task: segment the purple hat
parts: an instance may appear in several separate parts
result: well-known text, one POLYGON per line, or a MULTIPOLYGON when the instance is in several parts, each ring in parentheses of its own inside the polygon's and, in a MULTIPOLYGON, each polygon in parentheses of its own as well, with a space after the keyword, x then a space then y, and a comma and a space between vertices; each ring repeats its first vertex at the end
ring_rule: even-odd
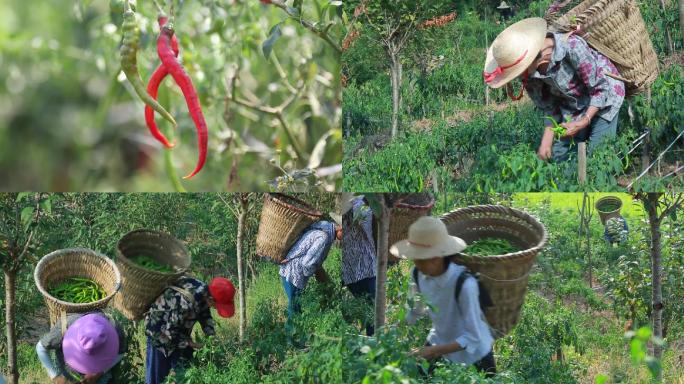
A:
POLYGON ((119 337, 115 328, 104 316, 97 314, 88 314, 76 320, 67 330, 63 339, 62 348, 65 362, 69 367, 82 374, 94 374, 106 371, 114 364, 118 355, 119 345, 119 337))

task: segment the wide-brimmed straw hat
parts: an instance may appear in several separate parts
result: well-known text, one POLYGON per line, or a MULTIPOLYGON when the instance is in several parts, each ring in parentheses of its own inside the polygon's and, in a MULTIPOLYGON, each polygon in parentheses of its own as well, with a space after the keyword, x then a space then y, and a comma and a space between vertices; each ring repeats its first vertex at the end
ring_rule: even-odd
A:
POLYGON ((535 59, 537 55, 543 46, 547 31, 547 22, 541 18, 528 18, 520 21, 510 26, 500 33, 488 49, 483 74, 485 83, 492 88, 500 88, 523 73, 535 59))
POLYGON ((400 241, 391 246, 390 253, 400 258, 412 260, 423 260, 452 255, 461 251, 466 248, 466 244, 462 239, 448 234, 445 224, 437 218, 425 216, 420 218, 409 227, 408 239, 400 241))
POLYGON ((62 350, 65 363, 74 370, 83 374, 95 374, 104 372, 110 368, 117 359, 119 347, 119 336, 114 326, 103 316, 99 314, 87 314, 74 321, 71 326, 67 329, 62 342, 62 350))
POLYGON ((503 0, 497 8, 498 9, 508 9, 511 7, 504 1, 503 0))

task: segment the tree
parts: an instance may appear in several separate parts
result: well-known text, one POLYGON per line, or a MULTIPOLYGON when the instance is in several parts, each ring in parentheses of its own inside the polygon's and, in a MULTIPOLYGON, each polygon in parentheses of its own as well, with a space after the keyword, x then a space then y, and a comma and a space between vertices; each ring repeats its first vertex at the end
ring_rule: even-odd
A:
POLYGON ((346 6, 348 11, 352 11, 358 26, 352 25, 352 29, 362 30, 381 46, 389 63, 393 108, 392 112, 391 133, 392 137, 397 136, 399 115, 401 107, 402 61, 402 53, 419 29, 430 27, 426 22, 454 7, 454 2, 441 0, 437 1, 409 0, 401 0, 397 1, 387 0, 370 1, 364 0, 354 0, 348 2, 346 6))
POLYGON ((43 213, 51 213, 51 200, 43 195, 23 193, 18 194, 10 193, 0 194, 0 265, 3 269, 5 286, 6 336, 7 340, 9 383, 14 384, 19 383, 19 373, 17 364, 15 311, 16 305, 15 299, 17 275, 30 260, 37 242, 37 224, 41 218, 43 213))
MULTIPOLYGON (((654 337, 659 338, 663 337, 662 321, 664 305, 662 301, 662 275, 661 242, 661 233, 660 229, 662 221, 667 217, 674 218, 677 210, 681 208, 684 203, 684 194, 641 193, 636 196, 641 200, 648 215, 648 219, 650 228, 650 248, 652 280, 652 325, 654 337)), ((657 343, 653 344, 653 355, 656 359, 660 360, 662 356, 662 346, 657 343)), ((658 372, 658 381, 662 381, 662 372, 658 372)))
POLYGON ((250 210, 250 193, 239 193, 234 195, 238 203, 237 208, 231 202, 219 195, 228 209, 231 210, 238 220, 238 228, 236 244, 236 258, 238 277, 239 320, 239 339, 241 343, 244 341, 245 330, 246 326, 246 316, 245 281, 244 264, 245 234, 248 229, 248 223, 247 216, 250 210))

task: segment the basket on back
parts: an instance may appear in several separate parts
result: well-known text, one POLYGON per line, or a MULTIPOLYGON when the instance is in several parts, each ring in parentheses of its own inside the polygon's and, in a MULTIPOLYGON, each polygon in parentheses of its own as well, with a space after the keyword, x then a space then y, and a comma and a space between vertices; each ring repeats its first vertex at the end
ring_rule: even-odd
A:
POLYGON ((55 251, 41 258, 34 271, 34 279, 37 287, 44 299, 49 311, 50 323, 52 325, 65 314, 78 313, 85 313, 104 309, 119 290, 121 285, 121 276, 119 270, 112 260, 105 256, 92 250, 83 248, 72 248, 55 251), (52 296, 49 291, 69 278, 86 278, 98 284, 105 291, 106 296, 100 300, 88 303, 72 303, 60 300, 52 296))
POLYGON ((115 298, 114 305, 124 316, 131 320, 140 320, 148 310, 150 306, 163 291, 167 287, 176 281, 189 268, 191 260, 185 244, 166 233, 143 229, 130 232, 122 237, 117 244, 116 256, 116 263, 121 271, 122 281, 121 293, 115 298), (143 268, 130 259, 142 255, 148 256, 156 262, 173 267, 174 272, 161 272, 143 268))
POLYGON ((488 290, 494 305, 487 310, 485 315, 497 338, 507 334, 518 322, 527 287, 529 273, 537 254, 547 242, 547 232, 539 221, 525 212, 504 206, 492 205, 482 205, 462 208, 443 215, 441 219, 447 227, 449 234, 460 237, 468 244, 483 238, 497 238, 506 240, 522 251, 502 255, 484 256, 475 256, 460 254, 453 257, 453 261, 466 266, 472 271, 480 274, 480 280, 488 290))
MULTIPOLYGON (((410 225, 420 218, 430 214, 435 202, 434 198, 428 193, 411 194, 395 203, 390 210, 389 236, 388 243, 391 245, 407 238, 410 225)), ((388 254, 388 260, 393 263, 399 261, 400 259, 391 254, 388 254)))
POLYGON ((279 263, 286 257, 289 250, 305 228, 322 218, 322 214, 304 201, 282 194, 265 194, 264 201, 256 242, 256 252, 258 256, 279 263))
POLYGON ((622 207, 622 202, 620 198, 613 196, 606 196, 596 201, 595 206, 602 224, 605 225, 608 219, 616 217, 620 217, 620 211, 622 207))
POLYGON ((635 0, 585 0, 562 16, 554 19, 550 15, 546 18, 550 22, 549 29, 561 32, 567 32, 574 31, 579 25, 580 29, 578 35, 584 38, 588 44, 611 60, 616 66, 620 73, 618 78, 625 81, 628 96, 645 91, 654 82, 658 75, 658 59, 649 36, 638 5, 635 0))

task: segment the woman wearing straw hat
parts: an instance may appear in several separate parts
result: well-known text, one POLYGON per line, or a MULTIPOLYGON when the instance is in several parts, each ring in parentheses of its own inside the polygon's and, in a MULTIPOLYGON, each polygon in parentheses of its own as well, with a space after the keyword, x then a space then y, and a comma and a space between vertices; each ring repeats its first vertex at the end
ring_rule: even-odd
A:
POLYGON ((568 160, 571 149, 576 151, 575 141, 589 141, 588 148, 590 152, 601 143, 611 141, 616 135, 619 111, 625 97, 625 84, 610 75, 619 75, 616 67, 609 59, 589 46, 584 39, 572 33, 566 34, 548 32, 546 20, 540 18, 528 18, 507 27, 493 42, 487 53, 483 77, 486 84, 492 88, 507 87, 507 94, 516 101, 523 95, 513 96, 511 80, 520 78, 528 95, 545 116, 551 116, 566 129, 566 134, 554 142, 551 119, 545 119, 545 129, 538 151, 539 159, 546 160, 552 158, 556 161, 568 160))
MULTIPOLYGON (((375 296, 376 272, 376 254, 375 243, 373 239, 373 213, 365 202, 363 196, 354 196, 350 194, 342 194, 343 203, 342 207, 344 234, 342 250, 342 265, 341 272, 343 285, 347 287, 354 297, 366 299, 372 308, 375 296)), ((374 333, 373 320, 365 322, 366 334, 371 337, 374 333)))
POLYGON ((492 348, 494 340, 480 305, 478 284, 475 278, 465 275, 460 291, 455 298, 459 277, 466 272, 466 267, 451 262, 449 257, 466 249, 466 244, 462 239, 449 235, 443 222, 437 218, 426 216, 419 219, 409 227, 408 239, 395 243, 389 250, 395 256, 413 261, 416 269, 414 275, 416 279, 411 286, 414 297, 418 289, 429 306, 419 298, 407 317, 407 322, 412 324, 427 311, 432 321, 432 328, 428 334, 425 346, 413 352, 431 362, 429 373, 433 370, 437 360, 443 358, 450 362, 472 365, 489 376, 494 375, 496 371, 492 348))
POLYGON ((47 334, 43 335, 36 345, 36 349, 38 357, 53 383, 66 383, 101 384, 108 383, 112 376, 110 372, 111 368, 121 360, 126 350, 125 338, 115 322, 100 312, 85 314, 73 314, 66 317, 66 330, 63 334, 61 319, 54 325, 47 334))
POLYGON ((511 18, 514 14, 512 7, 509 6, 506 2, 507 1, 501 1, 500 5, 496 8, 500 12, 503 19, 505 21, 511 18))
POLYGON ((145 324, 147 339, 146 384, 158 384, 164 381, 172 369, 176 369, 192 358, 192 351, 202 346, 193 341, 191 335, 194 325, 199 322, 205 335, 210 336, 215 335, 214 324, 211 314, 210 308, 215 308, 220 316, 224 318, 232 317, 234 313, 234 299, 235 289, 231 281, 222 277, 214 277, 209 285, 197 279, 187 276, 182 276, 174 285, 167 288, 152 305, 145 317, 145 324))
POLYGON ((290 330, 293 316, 301 311, 300 296, 306 287, 311 276, 316 276, 317 281, 326 282, 330 280, 322 266, 334 241, 342 238, 342 227, 332 217, 327 220, 320 220, 307 227, 290 249, 286 257, 281 263, 279 273, 284 290, 288 300, 288 315, 286 329, 290 330))

